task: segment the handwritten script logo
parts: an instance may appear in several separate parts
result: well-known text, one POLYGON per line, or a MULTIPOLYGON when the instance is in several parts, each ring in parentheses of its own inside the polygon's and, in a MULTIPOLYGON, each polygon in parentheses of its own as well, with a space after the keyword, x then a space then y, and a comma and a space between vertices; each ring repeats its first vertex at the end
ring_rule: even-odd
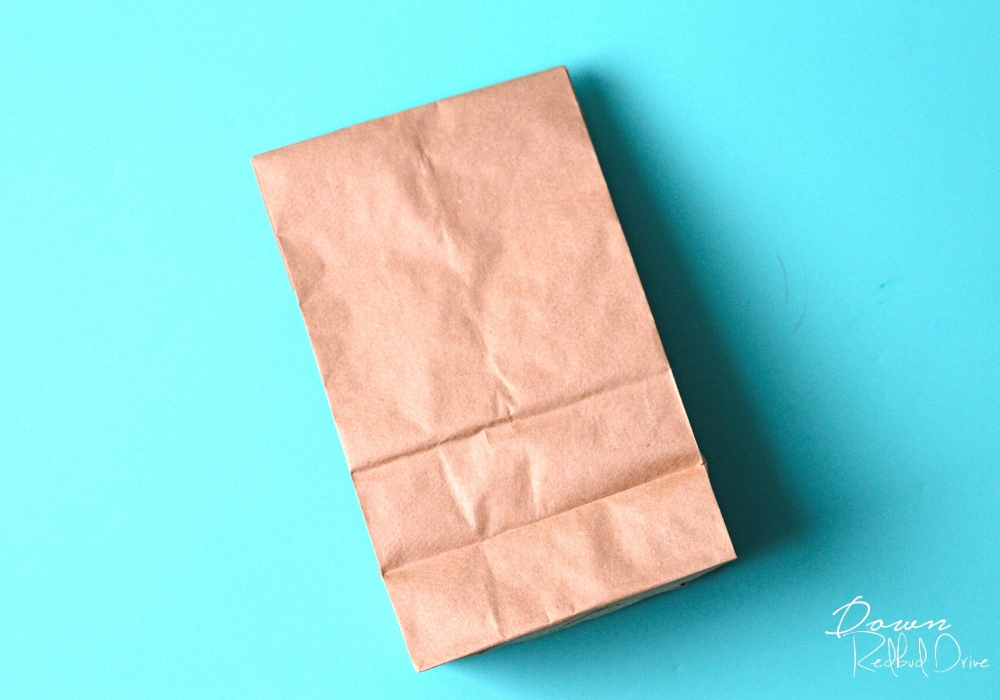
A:
POLYGON ((950 631, 951 627, 945 619, 920 621, 899 619, 893 622, 886 622, 880 618, 871 620, 871 605, 858 595, 850 602, 836 609, 831 615, 840 616, 835 629, 824 632, 839 639, 850 638, 853 650, 853 676, 859 669, 873 673, 887 669, 897 678, 901 669, 918 670, 929 678, 931 672, 940 674, 959 669, 984 669, 989 667, 989 659, 964 655, 958 640, 950 631), (915 651, 911 652, 908 633, 916 637, 915 651), (933 639, 932 653, 924 638, 933 639))

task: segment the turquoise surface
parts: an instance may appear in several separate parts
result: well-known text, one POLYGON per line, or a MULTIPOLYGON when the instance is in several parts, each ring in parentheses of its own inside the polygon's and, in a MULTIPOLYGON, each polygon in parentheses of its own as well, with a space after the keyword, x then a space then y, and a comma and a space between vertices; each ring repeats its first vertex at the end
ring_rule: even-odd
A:
MULTIPOLYGON (((1000 698, 1000 306, 1000 7, 995 3, 505 3, 342 4, 4 4, 0 13, 0 698, 695 698, 1000 698), (249 156, 337 128, 558 64, 568 65, 740 559, 688 586, 566 631, 416 674, 410 666, 365 530, 304 330, 250 170, 249 156), (860 596, 872 607, 864 633, 837 637, 837 609, 860 596), (876 621, 936 622, 898 635, 876 621)), ((860 603, 847 611, 842 631, 862 621, 860 603)))

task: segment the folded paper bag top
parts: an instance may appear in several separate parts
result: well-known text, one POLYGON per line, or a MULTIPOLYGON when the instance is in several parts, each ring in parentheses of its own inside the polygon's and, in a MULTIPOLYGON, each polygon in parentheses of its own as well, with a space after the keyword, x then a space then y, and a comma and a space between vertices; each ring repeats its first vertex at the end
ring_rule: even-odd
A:
POLYGON ((252 160, 269 216, 305 321, 384 581, 415 668, 421 670, 663 590, 736 557, 734 553, 566 70, 556 68, 375 120, 257 156, 252 160))

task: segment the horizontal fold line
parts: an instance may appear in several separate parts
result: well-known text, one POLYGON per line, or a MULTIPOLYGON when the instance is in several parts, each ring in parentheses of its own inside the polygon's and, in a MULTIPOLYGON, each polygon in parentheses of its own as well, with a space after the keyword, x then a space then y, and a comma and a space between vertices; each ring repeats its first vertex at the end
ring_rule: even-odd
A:
POLYGON ((349 471, 352 475, 384 466, 393 462, 425 453, 447 444, 469 438, 481 432, 503 424, 510 424, 538 417, 571 407, 594 397, 610 393, 642 383, 670 373, 672 369, 668 367, 663 371, 636 379, 605 385, 562 401, 545 405, 507 417, 499 419, 458 431, 442 439, 417 446, 413 448, 372 462, 364 463, 349 471))
POLYGON ((601 497, 546 516, 542 518, 503 531, 486 538, 475 541, 463 546, 446 549, 424 557, 381 571, 382 578, 386 576, 451 553, 477 547, 500 537, 574 511, 579 509, 649 485, 660 480, 674 478, 698 468, 708 468, 704 457, 698 452, 699 460, 697 464, 661 475, 624 489, 619 490, 601 497))

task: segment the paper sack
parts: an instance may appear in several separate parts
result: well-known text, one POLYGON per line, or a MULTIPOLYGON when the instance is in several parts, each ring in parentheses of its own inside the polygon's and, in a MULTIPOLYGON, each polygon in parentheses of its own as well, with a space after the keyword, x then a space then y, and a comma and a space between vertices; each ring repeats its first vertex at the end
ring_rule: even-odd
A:
POLYGON ((299 302, 381 572, 414 666, 419 670, 573 621, 679 584, 735 556, 567 73, 557 68, 385 117, 257 156, 252 162, 288 274, 299 302))

